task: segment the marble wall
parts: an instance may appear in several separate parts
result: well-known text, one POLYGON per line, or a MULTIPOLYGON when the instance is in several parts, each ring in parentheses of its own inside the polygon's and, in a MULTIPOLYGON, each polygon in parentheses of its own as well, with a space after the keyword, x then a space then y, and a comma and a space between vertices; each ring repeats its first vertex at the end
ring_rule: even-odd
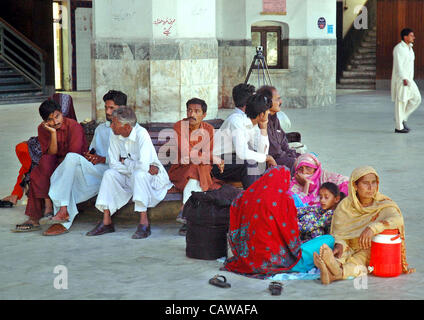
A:
MULTIPOLYGON (((269 69, 272 85, 278 89, 283 99, 283 108, 305 108, 330 105, 335 104, 336 92, 336 59, 337 47, 336 40, 329 39, 317 40, 290 39, 288 47, 288 69, 269 69)), ((255 54, 255 49, 251 47, 251 42, 247 40, 219 41, 219 99, 221 108, 230 108, 234 107, 231 95, 232 88, 239 83, 244 82, 246 75, 255 54)), ((258 88, 258 77, 257 72, 252 72, 248 82, 258 88)), ((259 85, 264 85, 261 73, 259 85)))
POLYGON ((93 94, 94 116, 99 120, 103 120, 104 116, 102 96, 110 89, 121 90, 128 95, 128 105, 134 107, 139 122, 174 122, 186 116, 186 101, 195 96, 205 100, 208 105, 208 119, 216 117, 218 106, 218 47, 216 39, 167 39, 168 40, 134 41, 121 42, 111 41, 95 41, 92 45, 92 60, 93 88, 97 88, 93 94))

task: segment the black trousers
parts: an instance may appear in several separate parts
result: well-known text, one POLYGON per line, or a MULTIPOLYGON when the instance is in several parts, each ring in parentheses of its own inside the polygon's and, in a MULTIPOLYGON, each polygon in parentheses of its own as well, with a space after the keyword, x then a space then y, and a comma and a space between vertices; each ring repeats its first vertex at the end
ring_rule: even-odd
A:
POLYGON ((243 160, 237 159, 236 154, 232 154, 231 157, 222 155, 221 158, 225 160, 226 159, 230 158, 232 159, 231 163, 227 163, 225 164, 223 173, 221 173, 217 165, 213 165, 212 171, 211 172, 213 177, 223 181, 240 181, 243 186, 244 191, 259 178, 263 172, 257 162, 243 160))

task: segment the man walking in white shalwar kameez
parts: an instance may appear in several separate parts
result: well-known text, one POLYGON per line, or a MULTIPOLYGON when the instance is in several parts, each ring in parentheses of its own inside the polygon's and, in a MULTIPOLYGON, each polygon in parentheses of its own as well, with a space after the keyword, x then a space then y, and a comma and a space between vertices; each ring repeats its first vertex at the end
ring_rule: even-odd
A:
POLYGON ((147 214, 147 208, 156 206, 166 195, 172 184, 165 169, 159 160, 150 137, 146 129, 137 124, 137 120, 134 111, 128 107, 121 107, 113 112, 111 125, 114 135, 111 136, 109 150, 109 160, 110 168, 104 173, 95 207, 104 213, 103 219, 94 229, 87 233, 88 236, 95 236, 115 231, 111 216, 128 202, 131 198, 135 204, 135 212, 140 212, 140 222, 132 238, 137 239, 147 238, 151 234, 150 225, 147 214))
POLYGON ((406 123, 409 117, 419 106, 421 102, 421 96, 418 88, 414 80, 414 65, 415 55, 413 49, 412 49, 415 38, 414 33, 411 29, 402 29, 401 35, 402 41, 396 45, 393 51, 393 67, 391 85, 391 91, 392 99, 395 103, 395 133, 408 133, 410 130, 406 123))
POLYGON ((109 167, 108 153, 110 137, 112 133, 110 126, 113 111, 122 105, 126 105, 127 101, 127 96, 123 92, 111 90, 104 95, 106 122, 98 125, 94 133, 89 152, 83 156, 75 153, 68 153, 64 161, 60 164, 51 177, 51 185, 49 191, 49 195, 53 203, 55 216, 44 221, 40 221, 41 223, 54 224, 42 234, 47 236, 58 235, 68 232, 72 224, 74 219, 78 213, 77 204, 96 196, 99 190, 102 178, 104 173, 109 167))

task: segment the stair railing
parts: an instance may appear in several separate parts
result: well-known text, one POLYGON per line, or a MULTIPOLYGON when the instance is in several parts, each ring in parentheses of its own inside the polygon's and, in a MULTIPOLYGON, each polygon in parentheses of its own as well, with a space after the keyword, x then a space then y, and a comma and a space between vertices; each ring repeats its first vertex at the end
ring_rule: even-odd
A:
POLYGON ((19 72, 38 87, 44 91, 46 79, 45 62, 47 56, 46 52, 35 44, 5 21, 4 19, 0 18, 0 57, 6 62, 15 68, 19 72))

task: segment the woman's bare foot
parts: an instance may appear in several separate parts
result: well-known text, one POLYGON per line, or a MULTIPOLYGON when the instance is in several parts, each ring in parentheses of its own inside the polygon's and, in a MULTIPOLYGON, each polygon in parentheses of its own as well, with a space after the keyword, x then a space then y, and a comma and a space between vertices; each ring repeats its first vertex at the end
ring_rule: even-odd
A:
POLYGON ((320 258, 323 260, 327 267, 330 272, 337 278, 341 278, 342 276, 342 269, 340 264, 335 258, 333 252, 330 247, 326 244, 323 244, 320 249, 320 258))
POLYGON ((16 195, 10 195, 2 199, 4 201, 11 201, 9 202, 13 203, 13 205, 16 205, 18 200, 18 196, 16 195))
POLYGON ((333 280, 331 275, 325 263, 324 262, 316 252, 313 253, 313 258, 315 266, 320 270, 320 274, 321 282, 322 284, 326 285, 330 284, 333 280))

